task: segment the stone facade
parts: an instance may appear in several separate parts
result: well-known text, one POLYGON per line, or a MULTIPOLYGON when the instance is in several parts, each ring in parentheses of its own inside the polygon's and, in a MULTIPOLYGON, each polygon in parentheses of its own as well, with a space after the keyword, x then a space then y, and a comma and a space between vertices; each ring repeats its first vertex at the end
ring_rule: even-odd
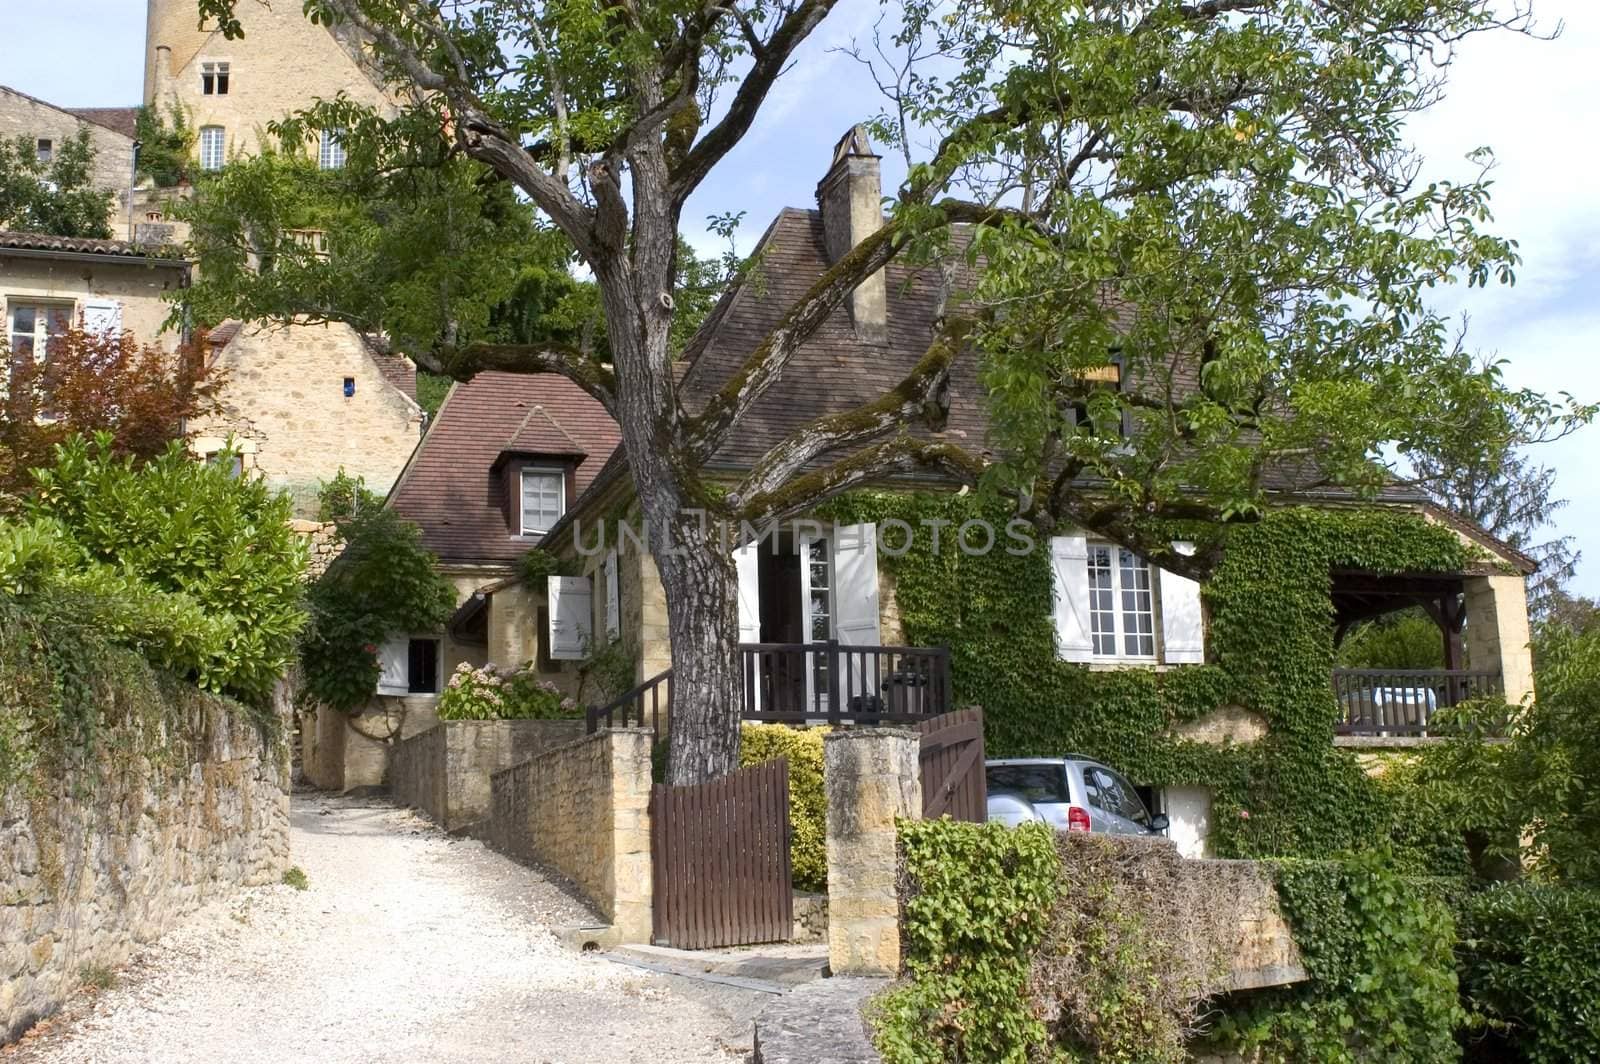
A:
POLYGON ((901 954, 900 947, 896 818, 920 819, 923 804, 919 761, 920 739, 916 732, 902 729, 856 728, 832 730, 824 739, 824 768, 827 797, 828 940, 830 966, 835 975, 893 976, 899 973, 901 954))
POLYGON ((395 105, 369 72, 353 28, 313 26, 298 3, 243 3, 235 10, 245 32, 242 39, 230 40, 200 22, 197 0, 148 0, 144 101, 158 106, 164 114, 174 103, 184 110, 195 130, 212 125, 223 128, 227 155, 256 154, 269 139, 267 125, 321 99, 332 100, 343 94, 354 102, 392 113, 395 105), (201 78, 205 63, 228 63, 229 84, 227 94, 205 94, 201 78))
POLYGON ((510 855, 547 864, 568 877, 611 924, 610 942, 650 942, 652 927, 652 879, 649 801, 651 782, 651 733, 637 729, 604 729, 495 774, 492 779, 491 845, 510 855))
POLYGON ((1505 700, 1519 705, 1534 694, 1531 636, 1527 610, 1526 579, 1519 573, 1495 573, 1469 577, 1465 581, 1465 601, 1468 623, 1465 630, 1467 659, 1473 669, 1500 667, 1505 700))
POLYGON ((36 144, 39 139, 50 139, 56 152, 63 143, 76 138, 80 130, 88 129, 96 153, 92 173, 93 186, 113 192, 112 212, 109 218, 113 238, 128 239, 128 199, 133 169, 134 138, 126 134, 83 119, 66 110, 0 85, 0 137, 8 141, 23 137, 36 144))
POLYGON ((122 329, 132 332, 141 343, 155 345, 170 353, 177 348, 181 336, 177 330, 160 331, 172 308, 165 296, 188 285, 188 263, 170 259, 147 259, 124 256, 85 256, 0 249, 0 303, 0 320, 10 322, 9 305, 16 303, 71 305, 75 319, 83 314, 89 301, 114 301, 120 305, 122 329))
MULTIPOLYGON (((277 882, 289 864, 287 762, 278 743, 264 744, 256 727, 215 701, 194 695, 194 705, 184 707, 195 732, 210 737, 194 759, 165 764, 140 755, 132 764, 105 762, 92 774, 73 772, 51 781, 44 794, 29 794, 21 785, 6 793, 0 812, 0 1041, 13 1037, 53 1010, 79 986, 84 967, 123 965, 138 946, 155 940, 196 909, 241 887, 277 882)), ((140 740, 128 733, 101 735, 102 749, 140 748, 140 740)))
POLYGON ((445 721, 395 746, 389 772, 391 791, 396 801, 418 808, 448 831, 470 831, 483 827, 491 811, 490 779, 494 773, 584 736, 583 720, 508 720, 504 721, 445 721))
POLYGON ((389 379, 362 337, 348 325, 298 323, 286 326, 246 325, 224 347, 213 363, 225 376, 220 393, 222 413, 195 420, 192 446, 202 454, 220 449, 231 434, 243 453, 244 466, 295 497, 297 514, 315 514, 318 487, 341 472, 364 479, 367 488, 381 495, 389 491, 421 437, 425 416, 420 407, 389 379))

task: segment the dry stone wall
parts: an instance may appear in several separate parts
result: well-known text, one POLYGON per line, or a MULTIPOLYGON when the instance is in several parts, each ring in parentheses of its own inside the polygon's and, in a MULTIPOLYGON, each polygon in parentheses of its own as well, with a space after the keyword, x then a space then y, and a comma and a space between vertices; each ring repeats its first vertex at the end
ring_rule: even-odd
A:
POLYGON ((419 809, 448 830, 471 830, 486 822, 491 810, 491 776, 496 772, 583 736, 583 720, 505 720, 501 721, 447 721, 396 745, 390 767, 391 790, 396 800, 419 809))
POLYGON ((265 740, 257 727, 220 702, 190 693, 182 696, 183 734, 202 737, 188 744, 169 735, 101 734, 97 764, 19 784, 5 792, 0 810, 0 1042, 14 1037, 52 1011, 81 984, 85 968, 120 966, 141 945, 153 941, 203 905, 243 887, 277 882, 289 865, 287 753, 280 738, 265 740))
POLYGON ((651 934, 652 873, 650 851, 651 734, 641 729, 605 729, 494 774, 490 842, 494 847, 513 856, 546 864, 567 876, 612 925, 611 939, 622 942, 648 942, 651 934))

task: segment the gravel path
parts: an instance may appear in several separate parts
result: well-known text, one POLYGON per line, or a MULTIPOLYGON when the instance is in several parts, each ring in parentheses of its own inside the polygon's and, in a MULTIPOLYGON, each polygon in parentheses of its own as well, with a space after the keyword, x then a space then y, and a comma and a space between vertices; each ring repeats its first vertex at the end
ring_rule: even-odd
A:
POLYGON ((749 1029, 743 1002, 730 1002, 725 989, 639 971, 561 947, 549 929, 592 923, 593 919, 551 880, 471 842, 448 838, 425 821, 381 801, 295 795, 292 832, 293 858, 310 879, 306 892, 283 886, 252 889, 196 915, 124 969, 114 989, 78 998, 49 1026, 0 1056, 4 1064, 127 1062, 296 1062, 459 1061, 540 1064, 641 1061, 688 1064, 741 1060, 749 1029))

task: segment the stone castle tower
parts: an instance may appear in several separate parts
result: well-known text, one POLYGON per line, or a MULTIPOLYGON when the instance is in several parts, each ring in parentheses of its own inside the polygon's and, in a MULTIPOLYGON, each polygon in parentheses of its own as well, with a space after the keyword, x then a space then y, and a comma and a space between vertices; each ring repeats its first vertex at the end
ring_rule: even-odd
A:
POLYGON ((356 102, 392 110, 394 99, 382 86, 358 36, 348 29, 331 29, 309 23, 297 2, 265 4, 242 0, 237 9, 245 37, 233 41, 200 23, 197 0, 148 0, 143 101, 165 113, 173 104, 181 108, 200 135, 201 164, 207 168, 234 154, 254 154, 269 137, 267 125, 320 99, 332 99, 343 93, 356 102))

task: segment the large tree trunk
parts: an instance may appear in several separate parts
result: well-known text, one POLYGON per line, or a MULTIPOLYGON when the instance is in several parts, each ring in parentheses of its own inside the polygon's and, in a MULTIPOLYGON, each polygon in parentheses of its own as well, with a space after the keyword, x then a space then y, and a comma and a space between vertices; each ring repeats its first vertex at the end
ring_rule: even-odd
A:
POLYGON ((711 528, 703 531, 698 520, 680 520, 666 543, 653 525, 657 545, 654 550, 666 602, 673 663, 673 684, 668 777, 672 784, 699 782, 726 775, 738 768, 741 671, 738 650, 737 581, 734 564, 711 528))

